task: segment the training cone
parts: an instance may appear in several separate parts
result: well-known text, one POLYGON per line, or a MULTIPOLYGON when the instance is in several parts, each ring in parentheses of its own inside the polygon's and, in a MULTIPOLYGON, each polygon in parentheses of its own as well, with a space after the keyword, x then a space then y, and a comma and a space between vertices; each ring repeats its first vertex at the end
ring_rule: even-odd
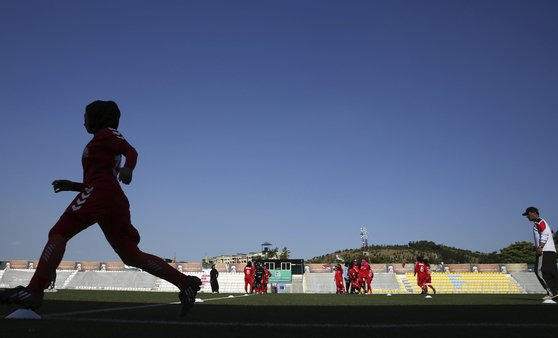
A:
POLYGON ((391 297, 392 296, 389 292, 386 296, 391 297))
POLYGON ((229 295, 228 298, 234 298, 234 296, 233 295, 229 295))
POLYGON ((555 301, 551 299, 546 299, 548 300, 545 300, 541 303, 546 304, 556 304, 556 303, 555 301))
POLYGON ((40 315, 39 315, 35 312, 33 310, 27 309, 18 309, 9 315, 4 318, 9 319, 41 319, 40 315))
POLYGON ((425 298, 428 299, 432 298, 432 296, 428 295, 426 295, 425 298))

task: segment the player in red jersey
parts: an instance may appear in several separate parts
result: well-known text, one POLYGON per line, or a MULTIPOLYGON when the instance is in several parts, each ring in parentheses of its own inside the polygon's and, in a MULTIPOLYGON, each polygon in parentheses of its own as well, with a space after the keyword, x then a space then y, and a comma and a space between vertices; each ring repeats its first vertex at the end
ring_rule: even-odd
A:
POLYGON ((359 276, 359 272, 360 270, 358 265, 355 260, 354 260, 351 267, 348 271, 349 276, 351 283, 351 288, 350 293, 358 293, 360 289, 359 276))
POLYGON ((433 293, 436 294, 436 289, 433 287, 431 279, 430 265, 429 262, 428 257, 426 257, 423 259, 423 263, 425 264, 427 276, 426 277, 425 284, 427 287, 426 291, 428 288, 432 289, 433 293))
POLYGON ((362 259, 358 275, 358 279, 359 289, 360 293, 366 293, 367 289, 366 288, 366 279, 368 276, 369 271, 369 267, 368 262, 364 259, 362 259))
POLYGON ((421 294, 425 294, 427 293, 427 289, 426 282, 427 276, 426 267, 423 261, 423 258, 419 256, 415 265, 414 276, 417 276, 417 284, 422 290, 421 294))
POLYGON ((271 273, 264 264, 264 273, 262 281, 262 290, 264 294, 267 294, 267 291, 268 287, 267 287, 271 273))
POLYGON ((246 293, 253 293, 255 270, 253 266, 251 261, 248 261, 246 266, 244 269, 244 278, 245 284, 244 288, 246 293), (248 285, 250 288, 250 292, 248 292, 248 285))
POLYGON ((361 279, 361 286, 365 293, 372 293, 371 283, 374 275, 373 271, 368 262, 364 259, 363 259, 361 263, 361 267, 359 272, 359 276, 361 279))
POLYGON ((15 303, 36 311, 41 306, 44 290, 55 277, 57 268, 63 257, 67 242, 76 235, 97 222, 109 243, 125 264, 137 267, 169 282, 178 287, 180 300, 182 304, 181 317, 194 305, 196 292, 200 289, 201 282, 199 278, 185 275, 172 267, 159 257, 143 252, 138 247, 140 236, 130 219, 129 203, 118 181, 127 184, 131 184, 133 171, 136 165, 137 153, 117 129, 120 117, 120 110, 114 101, 94 101, 85 108, 84 125, 88 133, 93 134, 93 138, 86 146, 82 156, 83 182, 79 183, 66 180, 56 180, 52 183, 55 192, 68 191, 77 191, 78 193, 48 234, 48 241, 41 255, 36 271, 27 287, 19 286, 13 289, 9 289, 0 294, 0 302, 5 303, 15 303), (121 156, 125 156, 126 160, 124 166, 120 166, 121 156))
POLYGON ((334 274, 334 280, 336 284, 336 293, 339 294, 345 293, 344 279, 343 276, 343 270, 340 264, 337 264, 334 268, 335 273, 334 274))

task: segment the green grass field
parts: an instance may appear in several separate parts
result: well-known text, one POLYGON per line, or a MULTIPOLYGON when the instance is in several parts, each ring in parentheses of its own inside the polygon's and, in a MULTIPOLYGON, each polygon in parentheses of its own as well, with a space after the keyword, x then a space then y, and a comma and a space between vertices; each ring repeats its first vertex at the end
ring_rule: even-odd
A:
MULTIPOLYGON (((526 337, 556 336, 558 329, 558 305, 541 305, 541 295, 434 295, 432 299, 426 299, 420 295, 346 295, 278 294, 226 297, 230 294, 212 295, 202 293, 197 296, 205 302, 196 304, 186 319, 178 318, 179 306, 176 294, 166 293, 62 290, 56 293, 47 293, 42 308, 37 312, 42 316, 42 320, 22 320, 0 319, 0 337, 74 337, 78 338, 95 337, 188 337, 192 336, 217 337, 345 337, 526 337)), ((15 310, 16 306, 0 306, 1 319, 15 310)))

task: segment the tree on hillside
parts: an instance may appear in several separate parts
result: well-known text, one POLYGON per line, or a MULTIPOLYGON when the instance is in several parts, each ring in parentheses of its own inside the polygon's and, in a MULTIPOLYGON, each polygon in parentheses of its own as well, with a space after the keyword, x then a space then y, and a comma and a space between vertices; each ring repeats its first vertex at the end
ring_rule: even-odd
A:
POLYGON ((268 254, 268 258, 273 259, 277 259, 278 257, 278 250, 280 250, 276 247, 274 248, 270 250, 269 250, 268 254))
POLYGON ((478 263, 483 264, 489 264, 500 263, 502 262, 500 254, 498 252, 494 251, 494 252, 489 253, 483 257, 480 257, 478 263))
POLYGON ((408 243, 409 247, 415 250, 422 251, 437 251, 441 248, 437 244, 431 241, 427 241, 423 240, 421 241, 412 241, 408 243))
POLYGON ((279 254, 279 259, 288 259, 290 255, 290 249, 289 251, 287 247, 284 247, 281 251, 280 256, 279 254))
POLYGON ((495 251, 488 253, 474 251, 452 247, 430 241, 422 241, 412 241, 405 245, 375 245, 369 246, 367 251, 369 254, 365 256, 361 248, 350 249, 346 249, 323 255, 307 260, 308 263, 335 263, 338 261, 336 257, 341 257, 346 261, 360 260, 365 257, 370 263, 410 263, 414 262, 417 256, 429 256, 431 265, 443 262, 447 264, 454 263, 474 263, 478 264, 493 263, 532 263, 534 259, 534 253, 531 242, 518 242, 510 245, 500 250, 500 252, 495 251))
POLYGON ((529 242, 524 241, 520 241, 512 244, 500 250, 500 262, 505 263, 534 263, 534 251, 533 244, 529 242))

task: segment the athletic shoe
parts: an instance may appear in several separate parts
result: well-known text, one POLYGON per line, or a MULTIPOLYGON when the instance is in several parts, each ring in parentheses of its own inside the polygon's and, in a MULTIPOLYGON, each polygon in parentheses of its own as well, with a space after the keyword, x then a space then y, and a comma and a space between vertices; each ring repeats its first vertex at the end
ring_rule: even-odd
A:
POLYGON ((179 298, 181 302, 182 306, 180 313, 180 316, 183 317, 187 314, 194 304, 195 302, 195 298, 197 293, 200 289, 202 282, 198 277, 192 276, 187 276, 188 281, 186 288, 179 292, 179 298))
POLYGON ((541 303, 546 304, 556 304, 556 303, 555 301, 551 299, 546 299, 548 300, 545 300, 541 303))
POLYGON ((547 295, 543 297, 542 300, 549 300, 553 298, 549 295, 547 295))
POLYGON ((20 286, 15 287, 17 288, 8 289, 4 291, 0 294, 0 303, 5 304, 15 304, 22 305, 25 309, 37 310, 42 304, 43 299, 42 295, 35 294, 30 292, 26 287, 20 286))

